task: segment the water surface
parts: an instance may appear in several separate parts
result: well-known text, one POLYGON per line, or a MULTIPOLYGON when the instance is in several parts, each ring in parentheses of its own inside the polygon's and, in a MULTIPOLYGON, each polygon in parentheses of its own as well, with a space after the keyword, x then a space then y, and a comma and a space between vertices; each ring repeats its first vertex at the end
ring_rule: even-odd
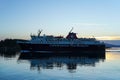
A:
POLYGON ((113 48, 106 51, 106 56, 103 58, 99 58, 79 57, 52 57, 48 58, 34 59, 21 59, 19 58, 20 54, 16 55, 17 56, 7 57, 0 56, 0 80, 67 80, 65 79, 72 80, 119 80, 120 78, 120 48, 113 48))

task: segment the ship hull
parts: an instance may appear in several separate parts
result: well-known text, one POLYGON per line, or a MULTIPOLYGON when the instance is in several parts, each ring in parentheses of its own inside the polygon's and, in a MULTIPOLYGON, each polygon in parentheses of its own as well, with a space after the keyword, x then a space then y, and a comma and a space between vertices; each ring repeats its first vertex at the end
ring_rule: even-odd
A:
POLYGON ((43 52, 41 53, 45 52, 45 53, 49 52, 47 53, 52 52, 68 52, 66 53, 73 52, 87 52, 85 53, 90 52, 105 52, 105 45, 89 45, 75 46, 72 45, 64 46, 53 45, 47 44, 37 44, 23 43, 19 43, 19 44, 21 48, 21 52, 43 52))

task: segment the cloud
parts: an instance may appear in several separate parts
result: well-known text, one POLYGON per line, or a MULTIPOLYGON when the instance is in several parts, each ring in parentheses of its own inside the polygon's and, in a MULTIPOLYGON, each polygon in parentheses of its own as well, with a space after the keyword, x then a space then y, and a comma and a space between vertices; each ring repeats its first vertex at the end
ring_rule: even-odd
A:
POLYGON ((71 25, 76 26, 108 26, 108 24, 104 24, 94 23, 74 23, 71 25))

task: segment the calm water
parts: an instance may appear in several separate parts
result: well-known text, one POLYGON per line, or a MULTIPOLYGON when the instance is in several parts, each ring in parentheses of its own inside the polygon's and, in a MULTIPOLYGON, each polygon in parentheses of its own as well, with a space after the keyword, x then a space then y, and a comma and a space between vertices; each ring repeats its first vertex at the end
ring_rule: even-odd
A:
POLYGON ((106 51, 106 55, 105 58, 96 58, 78 57, 56 57, 37 59, 21 59, 19 58, 20 54, 19 54, 14 57, 8 58, 10 57, 0 57, 0 80, 120 80, 120 48, 113 48, 106 51))

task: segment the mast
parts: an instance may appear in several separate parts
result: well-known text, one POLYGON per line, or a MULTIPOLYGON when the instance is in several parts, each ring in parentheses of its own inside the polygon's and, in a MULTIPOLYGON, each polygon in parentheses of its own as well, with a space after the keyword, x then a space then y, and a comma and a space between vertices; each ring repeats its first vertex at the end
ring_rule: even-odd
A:
POLYGON ((38 30, 38 37, 39 37, 42 31, 43 30, 38 30))
POLYGON ((72 26, 72 29, 68 32, 71 33, 73 29, 73 28, 72 26))

